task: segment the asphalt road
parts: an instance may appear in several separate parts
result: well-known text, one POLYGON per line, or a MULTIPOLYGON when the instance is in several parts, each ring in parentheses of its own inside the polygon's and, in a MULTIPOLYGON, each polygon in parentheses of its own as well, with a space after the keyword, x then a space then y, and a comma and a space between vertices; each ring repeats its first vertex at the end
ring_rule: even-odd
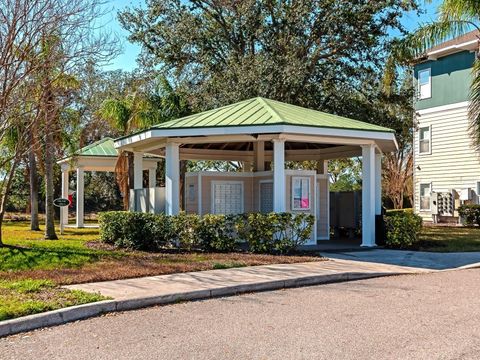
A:
POLYGON ((0 340, 0 359, 6 359, 261 359, 480 359, 480 269, 399 276, 244 295, 233 297, 171 305, 111 315, 6 338, 0 340))

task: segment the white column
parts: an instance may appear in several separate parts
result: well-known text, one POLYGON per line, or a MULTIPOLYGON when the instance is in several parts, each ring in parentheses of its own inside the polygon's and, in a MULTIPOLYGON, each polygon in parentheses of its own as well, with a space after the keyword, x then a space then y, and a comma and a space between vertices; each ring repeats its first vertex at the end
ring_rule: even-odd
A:
MULTIPOLYGON (((61 169, 62 173, 62 179, 61 188, 62 198, 68 199, 69 185, 69 175, 68 166, 66 166, 62 165, 61 169)), ((60 208, 61 216, 61 220, 65 226, 68 224, 68 206, 65 206, 60 208)))
POLYGON ((139 152, 134 152, 134 189, 142 189, 143 187, 143 153, 139 152))
POLYGON ((280 213, 286 211, 286 191, 285 168, 285 140, 281 139, 273 139, 273 145, 274 179, 274 212, 280 213))
POLYGON ((257 172, 266 170, 265 169, 265 162, 264 145, 264 141, 259 141, 255 143, 254 144, 255 164, 255 169, 253 169, 257 172))
POLYGON ((362 246, 368 247, 372 247, 376 245, 375 242, 375 145, 363 145, 362 148, 362 246))
POLYGON ((149 189, 149 212, 151 213, 155 213, 155 197, 156 177, 156 167, 154 167, 148 169, 149 189))
POLYGON ((180 206, 179 201, 180 201, 179 192, 180 175, 179 152, 179 144, 175 143, 167 143, 166 148, 165 157, 166 161, 165 168, 165 213, 168 215, 175 215, 179 213, 180 206))
POLYGON ((76 202, 76 227, 80 228, 84 226, 84 169, 81 167, 77 167, 77 179, 76 202))
POLYGON ((149 188, 153 188, 156 187, 156 167, 153 167, 148 169, 148 170, 149 188))
POLYGON ((375 153, 375 214, 377 215, 381 215, 382 213, 382 155, 381 153, 377 153, 376 155, 375 153))

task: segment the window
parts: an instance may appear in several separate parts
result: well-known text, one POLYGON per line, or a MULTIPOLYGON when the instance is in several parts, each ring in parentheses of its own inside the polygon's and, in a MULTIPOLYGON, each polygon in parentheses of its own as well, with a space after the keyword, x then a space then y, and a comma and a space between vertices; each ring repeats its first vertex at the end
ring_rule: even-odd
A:
POLYGON ((431 97, 431 71, 430 69, 426 69, 424 70, 420 70, 418 73, 418 85, 419 99, 426 99, 431 97))
POLYGON ((431 128, 432 127, 429 126, 425 127, 421 127, 419 130, 419 153, 422 154, 430 154, 431 152, 431 128))
POLYGON ((269 213, 273 211, 273 182, 271 181, 261 181, 260 184, 260 212, 263 213, 269 213))
POLYGON ((213 195, 212 212, 214 214, 222 214, 226 215, 243 213, 244 211, 243 182, 229 181, 212 181, 212 197, 213 195))
POLYGON ((476 184, 476 190, 477 200, 477 204, 480 204, 480 181, 477 181, 476 184))
POLYGON ((431 208, 431 184, 429 183, 424 183, 420 184, 420 210, 423 211, 429 211, 431 208))
POLYGON ((292 177, 292 210, 309 210, 311 201, 310 198, 310 178, 306 177, 292 177))
POLYGON ((188 189, 188 201, 191 202, 195 201, 195 193, 196 193, 195 189, 195 185, 193 184, 189 184, 188 189))

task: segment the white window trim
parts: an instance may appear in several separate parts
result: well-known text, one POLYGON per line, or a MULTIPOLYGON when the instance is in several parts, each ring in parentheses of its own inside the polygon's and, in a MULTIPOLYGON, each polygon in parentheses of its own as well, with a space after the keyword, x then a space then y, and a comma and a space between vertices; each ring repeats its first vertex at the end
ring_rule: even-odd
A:
POLYGON ((430 182, 421 182, 423 183, 419 183, 419 211, 422 212, 430 212, 432 209, 431 203, 432 197, 432 183, 430 182), (422 209, 421 204, 422 204, 421 197, 422 199, 422 195, 421 191, 422 185, 428 185, 430 189, 430 200, 428 209, 422 209))
POLYGON ((418 133, 418 153, 420 156, 425 155, 431 155, 432 153, 432 125, 428 125, 426 126, 419 126, 418 133), (420 136, 422 128, 423 129, 425 129, 428 128, 429 138, 428 137, 429 146, 429 150, 426 152, 421 152, 421 147, 420 145, 422 140, 420 136))
POLYGON ((264 180, 259 180, 258 188, 259 190, 258 207, 258 211, 261 212, 262 196, 261 185, 264 183, 272 183, 273 185, 273 179, 262 179, 264 180))
POLYGON ((475 185, 476 185, 475 191, 477 196, 477 204, 480 204, 480 181, 476 181, 475 185))
POLYGON ((418 71, 418 85, 417 89, 418 93, 418 98, 419 100, 423 100, 432 98, 432 85, 431 68, 427 68, 418 71), (430 89, 430 96, 426 97, 422 97, 421 94, 421 88, 420 77, 420 73, 427 72, 427 70, 429 75, 428 78, 429 80, 428 85, 430 89))
POLYGON ((245 200, 244 191, 244 182, 242 181, 228 181, 218 180, 214 180, 212 181, 211 182, 211 213, 215 215, 215 192, 214 192, 216 183, 217 184, 240 184, 241 186, 241 209, 240 214, 245 212, 245 208, 244 204, 245 200))
POLYGON ((311 177, 301 176, 293 176, 291 179, 291 207, 292 211, 307 211, 311 210, 312 206, 311 196, 312 198, 311 189, 311 177), (308 180, 308 196, 309 204, 308 208, 298 208, 294 207, 294 181, 296 180, 308 180))

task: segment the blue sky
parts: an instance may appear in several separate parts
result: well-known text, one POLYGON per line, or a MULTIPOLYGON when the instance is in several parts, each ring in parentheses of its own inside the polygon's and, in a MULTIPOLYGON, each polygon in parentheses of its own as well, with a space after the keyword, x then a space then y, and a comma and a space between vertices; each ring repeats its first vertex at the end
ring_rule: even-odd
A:
MULTIPOLYGON (((140 51, 140 47, 137 45, 129 43, 127 39, 128 34, 129 33, 122 29, 116 18, 117 12, 126 8, 127 7, 138 7, 139 5, 144 6, 144 0, 110 0, 107 9, 110 11, 103 17, 102 22, 105 26, 105 30, 109 30, 117 34, 122 41, 123 52, 108 65, 104 66, 105 71, 106 70, 122 69, 128 71, 133 70, 136 66, 136 59, 140 51)), ((435 13, 439 3, 441 3, 441 0, 434 0, 429 4, 423 3, 423 0, 420 0, 426 12, 420 16, 414 13, 406 14, 403 20, 403 24, 410 30, 413 30, 423 23, 431 21, 435 19, 435 13)))

